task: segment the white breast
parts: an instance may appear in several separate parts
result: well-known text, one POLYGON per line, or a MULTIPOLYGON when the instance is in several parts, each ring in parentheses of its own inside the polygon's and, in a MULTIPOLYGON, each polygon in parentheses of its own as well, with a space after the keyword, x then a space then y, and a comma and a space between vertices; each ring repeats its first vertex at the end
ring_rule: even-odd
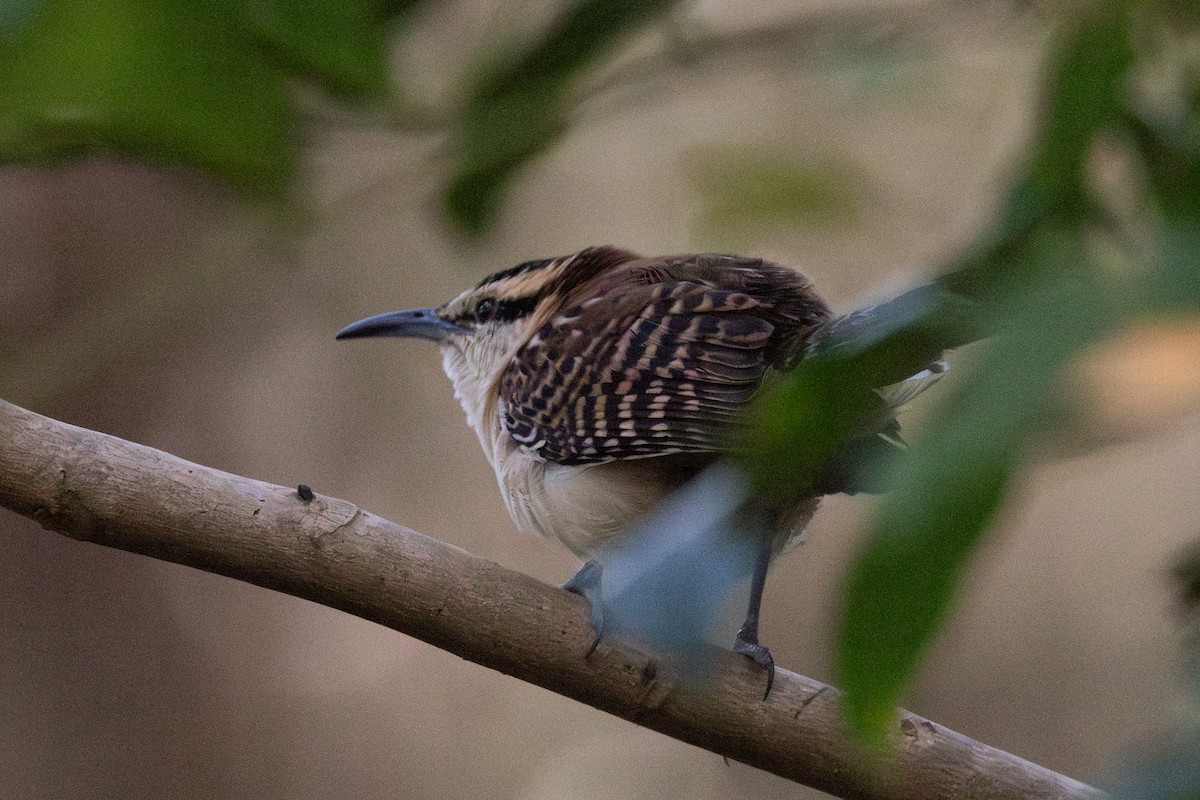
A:
POLYGON ((511 516, 520 530, 558 539, 579 557, 587 559, 631 528, 635 521, 649 511, 665 495, 665 488, 637 478, 617 465, 605 464, 567 466, 548 462, 515 446, 498 440, 493 450, 496 456, 493 463, 500 488, 511 516))
POLYGON ((502 426, 500 404, 492 387, 498 375, 476 375, 459 349, 448 347, 443 350, 443 368, 455 386, 455 394, 495 473, 504 501, 517 528, 523 532, 561 540, 573 553, 587 559, 602 545, 625 531, 660 499, 665 492, 651 481, 639 480, 610 464, 565 466, 545 461, 529 448, 520 446, 502 426))

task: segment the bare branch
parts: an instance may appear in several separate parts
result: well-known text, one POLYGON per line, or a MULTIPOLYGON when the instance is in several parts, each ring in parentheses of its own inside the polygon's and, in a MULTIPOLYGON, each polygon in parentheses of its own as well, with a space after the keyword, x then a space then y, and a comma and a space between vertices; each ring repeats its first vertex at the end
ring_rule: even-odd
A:
POLYGON ((203 569, 328 605, 408 634, 465 658, 698 746, 842 797, 875 800, 917 800, 988 797, 992 800, 1103 800, 1102 792, 905 712, 900 716, 894 752, 884 755, 867 749, 842 727, 834 688, 780 669, 769 701, 762 701, 763 676, 748 660, 723 651, 714 654, 718 673, 709 681, 676 682, 648 656, 619 642, 608 642, 586 657, 593 636, 582 599, 365 512, 348 502, 319 495, 307 502, 294 490, 210 469, 150 448, 58 422, 0 401, 0 504, 64 535, 203 569))

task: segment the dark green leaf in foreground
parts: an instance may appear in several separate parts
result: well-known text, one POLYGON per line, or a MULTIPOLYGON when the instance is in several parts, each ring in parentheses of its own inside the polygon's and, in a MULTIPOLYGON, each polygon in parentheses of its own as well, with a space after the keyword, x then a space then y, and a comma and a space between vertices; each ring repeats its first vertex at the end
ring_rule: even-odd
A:
POLYGON ((943 350, 977 338, 970 321, 970 304, 948 292, 940 281, 916 288, 882 304, 842 317, 813 334, 808 358, 796 368, 768 386, 750 410, 742 462, 757 488, 785 501, 810 493, 825 467, 857 433, 874 433, 887 411, 876 390, 917 373, 939 357, 943 350))
POLYGON ((456 134, 457 168, 444 203, 449 219, 466 233, 482 233, 496 217, 502 197, 518 170, 549 147, 564 130, 569 107, 568 95, 576 78, 621 42, 631 32, 668 12, 679 0, 577 0, 569 5, 536 43, 506 59, 498 59, 480 70, 464 106, 456 134))
POLYGON ((452 179, 445 201, 447 217, 462 230, 474 234, 481 233, 496 217, 506 190, 520 167, 551 145, 566 130, 565 111, 559 97, 563 87, 531 80, 523 86, 487 100, 476 100, 465 108, 456 133, 458 150, 458 171, 452 179))
POLYGON ((945 617, 964 569, 998 510, 1031 436, 1057 411, 1055 382, 1062 369, 1081 349, 1117 324, 1123 313, 1092 269, 1085 232, 1093 214, 1085 170, 1095 137, 1120 122, 1127 97, 1126 77, 1132 63, 1129 13, 1126 5, 1112 2, 1081 22, 1063 44, 1049 78, 1041 125, 1025 175, 1014 184, 998 233, 978 246, 944 282, 950 290, 970 296, 981 308, 980 328, 997 334, 983 362, 967 375, 892 477, 892 490, 879 507, 864 552, 853 567, 846 592, 846 613, 838 648, 839 681, 847 693, 845 709, 852 723, 874 739, 883 736, 905 686, 945 617))
POLYGON ((1130 35, 1131 19, 1125 3, 1108 3, 1106 8, 1098 13, 1084 16, 1058 54, 1043 103, 1042 129, 1032 161, 1032 180, 1060 198, 1074 196, 1081 202, 1085 185, 1084 172, 1095 135, 1121 118, 1128 95, 1127 78, 1134 56, 1130 35))
POLYGON ((855 725, 872 737, 882 736, 901 694, 944 617, 969 558, 999 508, 1011 476, 1032 435, 1057 411, 1055 382, 1064 364, 1119 320, 1108 298, 1110 293, 1089 271, 1087 251, 1080 233, 1064 227, 1036 233, 1022 253, 1041 280, 1018 283, 986 304, 998 334, 982 363, 965 377, 918 445, 910 450, 894 478, 893 488, 877 510, 866 549, 851 571, 846 596, 847 609, 838 649, 839 680, 846 691, 846 711, 855 725))

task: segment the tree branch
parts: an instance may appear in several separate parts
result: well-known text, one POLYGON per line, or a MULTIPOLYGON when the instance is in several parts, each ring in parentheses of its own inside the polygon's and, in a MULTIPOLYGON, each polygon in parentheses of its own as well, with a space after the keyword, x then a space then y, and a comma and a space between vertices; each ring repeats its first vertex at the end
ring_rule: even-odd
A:
POLYGON ((900 714, 895 751, 885 755, 866 749, 841 723, 835 689, 780 669, 768 701, 762 701, 763 675, 749 660, 721 650, 713 655, 718 669, 712 680, 676 682, 648 656, 620 642, 605 641, 592 656, 586 656, 593 636, 585 603, 577 597, 366 512, 348 502, 319 495, 307 502, 294 490, 206 468, 153 449, 55 421, 0 401, 0 504, 67 536, 199 568, 331 606, 415 637, 457 655, 698 746, 842 797, 869 800, 916 800, 987 797, 991 800, 1102 800, 1102 792, 906 712, 900 714))

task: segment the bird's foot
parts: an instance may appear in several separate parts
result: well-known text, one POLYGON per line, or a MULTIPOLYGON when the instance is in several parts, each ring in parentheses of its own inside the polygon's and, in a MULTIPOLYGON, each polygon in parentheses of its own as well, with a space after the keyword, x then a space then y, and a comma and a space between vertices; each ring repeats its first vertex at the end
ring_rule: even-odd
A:
POLYGON ((775 664, 769 649, 764 645, 758 642, 757 632, 743 627, 736 635, 732 647, 732 651, 745 655, 758 664, 766 671, 767 681, 763 699, 766 700, 770 693, 773 683, 775 671, 775 664))
POLYGON ((581 596, 588 601, 590 608, 591 623, 595 633, 595 637, 585 656, 590 656, 597 648, 603 635, 604 627, 604 620, 601 593, 601 579, 603 570, 601 564, 595 561, 588 561, 560 587, 567 591, 581 596))

